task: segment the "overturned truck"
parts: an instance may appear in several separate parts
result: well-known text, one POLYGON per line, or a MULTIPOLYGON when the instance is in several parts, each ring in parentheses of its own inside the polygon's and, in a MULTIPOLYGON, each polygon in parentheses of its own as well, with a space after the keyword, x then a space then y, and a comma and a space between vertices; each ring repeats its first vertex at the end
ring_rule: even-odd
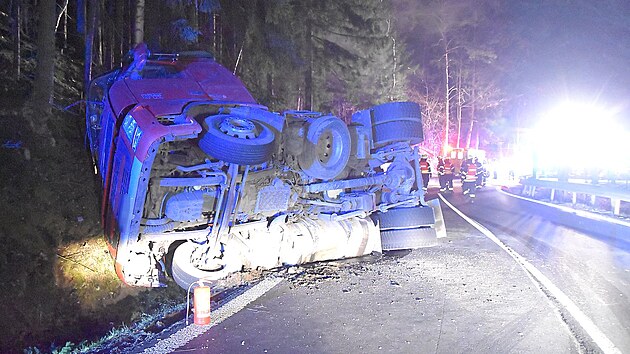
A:
POLYGON ((411 102, 390 102, 354 113, 350 125, 333 115, 310 111, 290 111, 275 113, 257 103, 238 78, 216 62, 209 53, 191 52, 151 55, 144 45, 138 45, 127 65, 94 79, 90 86, 86 116, 87 137, 95 168, 102 186, 102 222, 117 274, 127 285, 161 287, 168 274, 183 288, 199 279, 217 280, 244 269, 269 269, 280 266, 359 256, 381 251, 432 246, 437 243, 434 210, 425 203, 419 172, 417 144, 423 140, 420 106, 411 102))

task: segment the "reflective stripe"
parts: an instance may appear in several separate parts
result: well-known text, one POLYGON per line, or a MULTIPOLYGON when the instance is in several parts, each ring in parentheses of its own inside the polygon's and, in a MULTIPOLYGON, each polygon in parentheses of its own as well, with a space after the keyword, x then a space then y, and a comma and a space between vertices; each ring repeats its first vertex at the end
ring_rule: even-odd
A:
POLYGON ((429 166, 428 162, 424 161, 421 161, 420 163, 420 167, 421 173, 426 174, 430 173, 429 170, 429 166))
POLYGON ((454 167, 450 161, 449 162, 445 162, 444 165, 445 174, 452 174, 453 172, 453 167, 454 167))
POLYGON ((469 164, 465 179, 465 181, 471 182, 476 181, 477 177, 477 169, 475 165, 473 164, 469 164))

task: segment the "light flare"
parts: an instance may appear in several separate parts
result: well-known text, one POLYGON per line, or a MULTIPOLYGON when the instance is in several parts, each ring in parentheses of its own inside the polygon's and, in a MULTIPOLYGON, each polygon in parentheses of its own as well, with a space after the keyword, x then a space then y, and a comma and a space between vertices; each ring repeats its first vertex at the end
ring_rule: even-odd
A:
POLYGON ((535 163, 542 169, 587 169, 610 170, 624 169, 629 159, 628 144, 630 137, 617 122, 613 112, 596 106, 569 102, 564 102, 544 116, 534 131, 533 140, 534 155, 535 163))

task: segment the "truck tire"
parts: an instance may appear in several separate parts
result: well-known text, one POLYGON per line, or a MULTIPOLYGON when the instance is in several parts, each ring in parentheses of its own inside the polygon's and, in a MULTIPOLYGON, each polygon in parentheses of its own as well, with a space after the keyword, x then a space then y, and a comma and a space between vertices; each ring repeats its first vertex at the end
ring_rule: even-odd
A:
POLYGON ((435 229, 431 228, 410 228, 412 229, 387 230, 381 231, 381 237, 382 249, 386 251, 432 247, 438 245, 437 235, 435 229))
POLYGON ((274 134, 270 128, 259 122, 251 119, 222 114, 208 117, 204 122, 205 133, 201 138, 199 142, 199 147, 207 154, 219 160, 242 165, 251 165, 260 164, 269 160, 274 152, 274 134))
POLYGON ((435 218, 433 208, 429 207, 415 206, 417 207, 403 207, 393 208, 385 212, 379 212, 372 214, 372 219, 379 222, 381 230, 400 229, 414 228, 431 226, 435 224, 435 218))
POLYGON ((421 123, 421 110, 419 105, 414 102, 391 102, 378 105, 373 107, 373 124, 379 124, 394 121, 408 120, 421 123))
POLYGON ((398 141, 409 141, 412 145, 417 144, 423 141, 422 119, 420 106, 414 102, 390 102, 372 107, 372 116, 374 135, 373 139, 376 147, 380 147, 398 141))
POLYGON ((423 140, 423 131, 421 122, 417 122, 406 120, 401 120, 399 121, 392 121, 374 125, 374 134, 373 138, 375 147, 380 147, 394 142, 405 141, 409 141, 411 145, 420 144, 423 140))
POLYGON ((350 133, 346 124, 340 118, 333 116, 325 116, 313 120, 308 127, 303 151, 298 160, 301 169, 308 175, 313 178, 322 179, 332 179, 341 173, 347 165, 351 151, 351 140, 350 133))

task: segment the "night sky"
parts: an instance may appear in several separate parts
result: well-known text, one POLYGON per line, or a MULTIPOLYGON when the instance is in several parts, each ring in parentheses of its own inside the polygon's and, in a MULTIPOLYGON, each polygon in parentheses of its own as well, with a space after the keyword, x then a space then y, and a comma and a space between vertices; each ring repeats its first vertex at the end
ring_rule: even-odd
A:
POLYGON ((517 94, 523 94, 528 107, 525 111, 532 115, 544 111, 558 101, 566 99, 605 106, 619 112, 619 118, 630 125, 630 74, 627 69, 630 62, 630 2, 621 0, 601 1, 511 1, 509 14, 508 29, 516 40, 515 45, 509 46, 503 55, 516 65, 508 69, 503 82, 505 89, 510 89, 517 94))
MULTIPOLYGON (((618 111, 619 118, 630 130, 630 73, 627 68, 630 63, 630 1, 624 0, 495 0, 469 0, 479 4, 492 4, 496 10, 492 16, 490 27, 495 29, 499 43, 496 47, 498 58, 497 76, 502 92, 510 98, 504 114, 515 116, 522 123, 526 124, 548 110, 558 102, 568 100, 594 104, 618 111)), ((419 27, 408 9, 418 5, 412 1, 394 0, 397 16, 405 21, 399 29, 414 60, 426 55, 427 45, 416 40, 423 29, 419 27)), ((440 0, 434 3, 461 4, 453 0, 440 0)), ((426 66, 427 60, 425 56, 418 64, 426 66)))

